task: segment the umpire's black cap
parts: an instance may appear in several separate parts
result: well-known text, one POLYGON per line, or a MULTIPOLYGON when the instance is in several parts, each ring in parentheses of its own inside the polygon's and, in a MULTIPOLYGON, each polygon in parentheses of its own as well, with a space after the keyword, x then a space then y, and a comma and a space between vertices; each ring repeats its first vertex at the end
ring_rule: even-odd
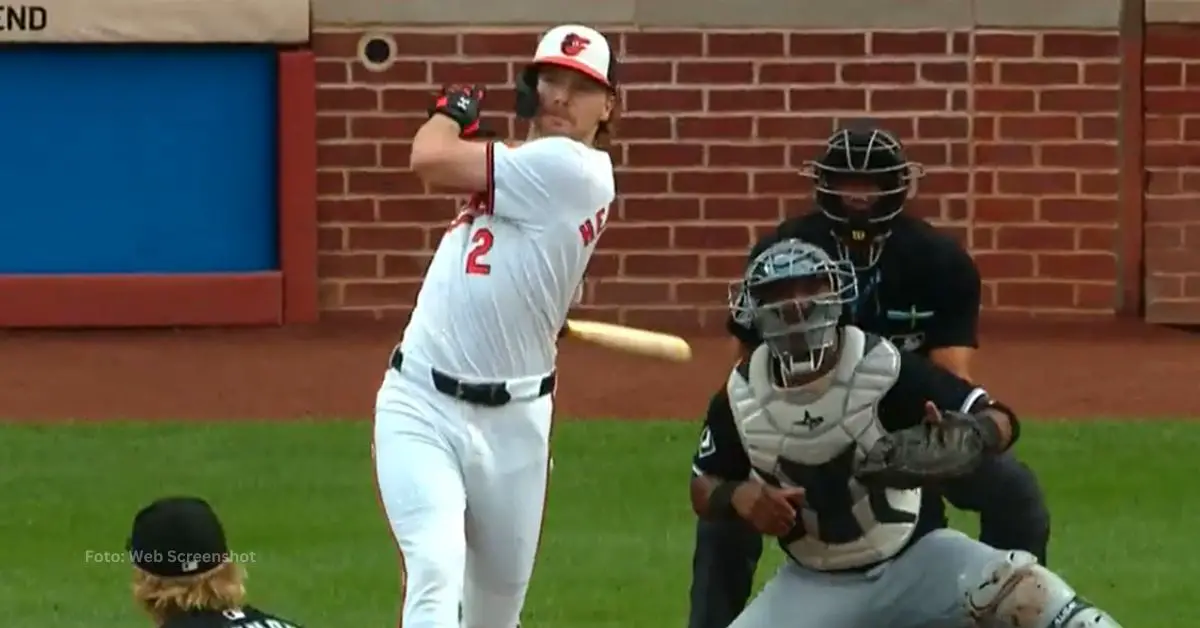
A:
POLYGON ((195 497, 167 497, 155 501, 137 513, 127 545, 132 563, 140 569, 157 576, 168 577, 201 575, 218 567, 230 558, 223 527, 214 511, 205 500, 195 497))

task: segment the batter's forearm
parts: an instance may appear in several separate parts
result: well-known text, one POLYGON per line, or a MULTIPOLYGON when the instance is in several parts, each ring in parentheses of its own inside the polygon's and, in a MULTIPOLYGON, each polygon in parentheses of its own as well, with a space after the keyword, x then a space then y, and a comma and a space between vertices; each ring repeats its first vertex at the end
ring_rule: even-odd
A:
POLYGON ((485 191, 491 172, 491 159, 486 142, 468 141, 460 138, 461 129, 455 121, 443 115, 433 115, 418 131, 414 138, 411 156, 411 168, 425 182, 432 185, 472 191, 485 191))

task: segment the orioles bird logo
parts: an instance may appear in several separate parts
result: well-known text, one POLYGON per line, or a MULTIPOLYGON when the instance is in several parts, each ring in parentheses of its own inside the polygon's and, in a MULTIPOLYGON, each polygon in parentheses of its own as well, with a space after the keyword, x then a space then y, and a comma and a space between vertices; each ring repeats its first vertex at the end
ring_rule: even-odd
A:
POLYGON ((591 42, 587 39, 571 32, 564 38, 561 45, 561 52, 568 57, 573 57, 578 55, 584 51, 591 42))

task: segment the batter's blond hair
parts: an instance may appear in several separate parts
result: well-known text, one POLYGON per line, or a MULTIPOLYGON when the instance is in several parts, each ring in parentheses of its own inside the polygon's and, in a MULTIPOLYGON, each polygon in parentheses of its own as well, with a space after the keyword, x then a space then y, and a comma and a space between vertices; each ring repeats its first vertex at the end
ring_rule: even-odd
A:
POLYGON ((244 583, 246 576, 244 568, 233 562, 227 562, 206 573, 194 576, 164 577, 151 574, 134 566, 132 589, 134 599, 140 607, 159 623, 171 614, 195 610, 214 610, 219 611, 243 606, 246 593, 244 583))

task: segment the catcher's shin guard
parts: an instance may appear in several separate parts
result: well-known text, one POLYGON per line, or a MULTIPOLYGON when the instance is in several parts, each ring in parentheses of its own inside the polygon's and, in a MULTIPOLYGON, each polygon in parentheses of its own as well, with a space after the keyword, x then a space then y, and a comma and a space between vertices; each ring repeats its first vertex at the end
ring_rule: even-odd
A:
POLYGON ((986 568, 975 583, 964 580, 965 602, 971 615, 982 628, 1122 628, 1113 618, 1077 595, 1073 588, 1054 573, 1037 563, 1037 559, 1027 552, 1017 550, 1001 553, 1002 559, 986 568))

